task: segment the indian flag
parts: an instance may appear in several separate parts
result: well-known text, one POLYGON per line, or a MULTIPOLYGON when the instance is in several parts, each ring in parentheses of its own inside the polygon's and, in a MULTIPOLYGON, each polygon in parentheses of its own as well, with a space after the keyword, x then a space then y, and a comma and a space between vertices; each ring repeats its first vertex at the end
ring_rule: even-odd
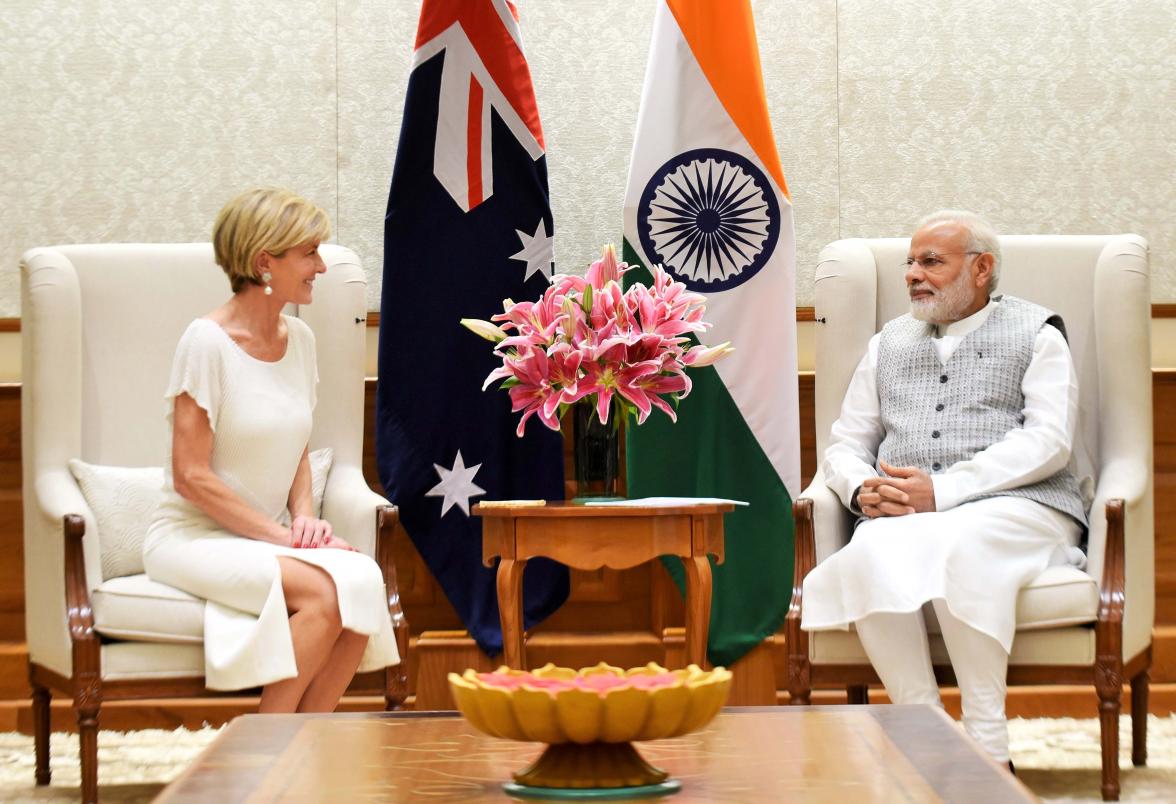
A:
MULTIPOLYGON (((671 495, 725 497, 750 502, 725 517, 726 561, 715 569, 708 656, 716 664, 730 665, 778 629, 788 609, 792 578, 792 498, 800 488, 794 280, 795 254, 791 205, 769 120, 749 0, 659 0, 629 173, 625 205, 624 254, 629 263, 658 264, 707 298, 707 319, 714 326, 700 337, 707 346, 730 341, 737 351, 714 366, 692 372, 694 389, 680 405, 677 425, 660 416, 628 430, 627 471, 629 497, 671 495)), ((680 563, 666 560, 680 587, 683 582, 680 563)), ((625 279, 649 281, 648 272, 634 269, 625 279)))

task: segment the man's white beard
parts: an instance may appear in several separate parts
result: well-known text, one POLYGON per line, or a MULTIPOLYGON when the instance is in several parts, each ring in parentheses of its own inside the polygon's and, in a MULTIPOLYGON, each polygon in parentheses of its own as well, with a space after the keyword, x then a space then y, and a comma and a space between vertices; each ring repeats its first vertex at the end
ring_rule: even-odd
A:
POLYGON ((929 290, 934 295, 924 299, 911 299, 910 308, 911 315, 916 319, 932 323, 950 323, 961 319, 973 301, 971 285, 972 276, 965 266, 951 284, 937 290, 927 283, 911 285, 909 289, 929 290))

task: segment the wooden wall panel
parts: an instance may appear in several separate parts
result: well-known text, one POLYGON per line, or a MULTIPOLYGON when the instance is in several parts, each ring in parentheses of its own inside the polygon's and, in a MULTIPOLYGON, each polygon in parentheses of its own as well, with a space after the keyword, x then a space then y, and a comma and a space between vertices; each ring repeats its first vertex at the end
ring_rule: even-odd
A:
POLYGON ((3 383, 0 387, 0 641, 24 641, 23 515, 21 491, 21 443, 20 385, 3 383))
POLYGON ((1154 482, 1156 531, 1155 536, 1156 570, 1156 624, 1176 624, 1176 371, 1153 373, 1154 482))

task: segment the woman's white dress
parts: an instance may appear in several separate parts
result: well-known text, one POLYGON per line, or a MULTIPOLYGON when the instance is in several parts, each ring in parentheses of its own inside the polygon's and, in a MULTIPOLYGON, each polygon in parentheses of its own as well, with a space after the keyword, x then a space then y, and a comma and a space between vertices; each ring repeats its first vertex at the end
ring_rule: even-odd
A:
POLYGON ((301 320, 283 315, 289 332, 286 354, 272 363, 248 355, 217 323, 204 318, 193 321, 179 342, 165 399, 168 430, 163 499, 144 543, 144 564, 149 577, 206 599, 204 640, 206 683, 210 689, 231 690, 264 685, 298 675, 277 557, 288 556, 324 569, 335 583, 343 628, 371 637, 358 670, 368 671, 399 663, 381 570, 368 555, 337 549, 298 549, 283 547, 230 533, 175 491, 170 467, 174 398, 187 392, 207 414, 214 436, 211 466, 219 478, 252 507, 274 520, 288 525, 287 499, 301 456, 310 436, 317 381, 313 332, 301 320))

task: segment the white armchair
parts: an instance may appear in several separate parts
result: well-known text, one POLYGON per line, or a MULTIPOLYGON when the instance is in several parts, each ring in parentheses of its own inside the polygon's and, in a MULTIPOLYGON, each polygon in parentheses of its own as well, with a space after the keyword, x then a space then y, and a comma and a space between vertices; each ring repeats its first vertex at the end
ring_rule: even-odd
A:
MULTIPOLYGON (((97 795, 96 737, 100 704, 105 700, 210 695, 203 683, 203 601, 147 579, 133 554, 112 562, 117 539, 99 530, 99 520, 68 467, 72 458, 103 467, 160 467, 166 434, 163 396, 175 347, 188 322, 221 304, 231 292, 209 244, 111 244, 34 248, 22 256, 23 350, 22 424, 26 614, 38 784, 49 783, 49 704, 52 689, 73 696, 81 738, 82 798, 91 802, 97 795)), ((326 244, 321 249, 328 271, 317 280, 315 304, 287 311, 304 319, 316 333, 320 385, 310 448, 331 447, 334 457, 323 496, 323 515, 360 550, 376 557, 383 567, 402 663, 387 669, 378 682, 389 709, 407 698, 407 626, 400 608, 390 544, 397 510, 368 488, 362 474, 366 298, 366 279, 353 251, 326 244)))
MULTIPOLYGON (((1102 795, 1109 801, 1119 796, 1118 729, 1122 683, 1130 679, 1134 764, 1146 762, 1146 714, 1154 612, 1154 574, 1149 272, 1146 241, 1136 236, 1002 236, 1003 263, 999 290, 1049 307, 1063 317, 1080 382, 1080 411, 1074 454, 1078 475, 1094 479, 1087 571, 1052 566, 1021 592, 1017 604, 1018 628, 1010 659, 1008 681, 1013 684, 1093 684, 1098 693, 1102 738, 1102 795)), ((836 241, 822 250, 815 276, 816 354, 815 403, 817 455, 822 457, 852 374, 870 339, 886 322, 910 309, 902 273, 909 243, 908 238, 836 241)), ((854 630, 806 633, 800 629, 803 579, 813 567, 846 544, 852 535, 852 518, 818 473, 795 504, 796 550, 792 607, 787 617, 788 685, 793 703, 807 703, 814 685, 845 685, 852 702, 866 702, 868 684, 878 682, 854 630)), ((954 683, 933 611, 926 607, 935 671, 941 683, 954 683)))

